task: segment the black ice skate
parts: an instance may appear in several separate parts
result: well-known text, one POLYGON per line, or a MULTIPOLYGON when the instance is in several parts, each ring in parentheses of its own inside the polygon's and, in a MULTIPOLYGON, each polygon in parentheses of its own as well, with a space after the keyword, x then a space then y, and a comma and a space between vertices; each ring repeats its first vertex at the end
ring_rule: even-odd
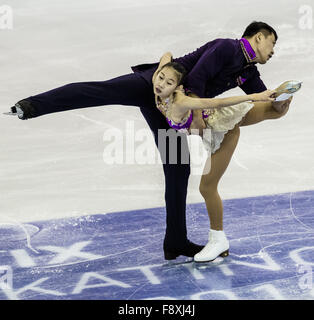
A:
POLYGON ((25 100, 21 100, 12 107, 11 108, 11 112, 7 112, 3 114, 8 115, 18 116, 19 119, 24 120, 35 117, 36 115, 36 111, 29 101, 25 100))

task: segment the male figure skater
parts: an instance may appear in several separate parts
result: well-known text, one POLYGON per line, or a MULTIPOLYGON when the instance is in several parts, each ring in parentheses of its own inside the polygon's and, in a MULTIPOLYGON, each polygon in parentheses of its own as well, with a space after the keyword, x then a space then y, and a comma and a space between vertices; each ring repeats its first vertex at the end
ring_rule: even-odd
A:
MULTIPOLYGON (((263 22, 253 22, 246 29, 241 40, 227 39, 217 39, 209 42, 195 51, 180 58, 173 60, 182 64, 187 69, 187 76, 183 85, 193 95, 211 98, 238 85, 247 94, 260 92, 267 90, 255 65, 266 63, 274 53, 273 49, 278 38, 275 29, 263 22)), ((81 108, 116 104, 138 106, 154 135, 156 144, 158 147, 158 129, 170 129, 168 123, 155 105, 152 81, 152 77, 157 68, 158 63, 132 67, 133 73, 105 81, 98 81, 73 83, 21 100, 12 108, 12 112, 17 112, 20 119, 28 119, 51 113, 81 108)), ((186 223, 186 199, 190 165, 181 162, 181 147, 185 152, 189 152, 186 138, 183 134, 181 144, 177 143, 177 164, 172 164, 169 160, 169 148, 166 149, 166 155, 162 155, 161 159, 166 159, 163 164, 165 180, 166 224, 166 231, 163 247, 166 260, 171 260, 181 255, 192 257, 204 247, 188 241, 186 223)), ((284 102, 273 102, 274 112, 280 114, 282 105, 286 111, 289 105, 284 102)))

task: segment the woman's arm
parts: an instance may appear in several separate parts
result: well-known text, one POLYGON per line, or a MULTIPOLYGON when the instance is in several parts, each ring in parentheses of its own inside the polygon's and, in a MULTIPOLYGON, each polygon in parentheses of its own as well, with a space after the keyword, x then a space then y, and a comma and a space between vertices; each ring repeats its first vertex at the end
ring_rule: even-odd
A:
POLYGON ((250 101, 274 101, 274 98, 270 97, 276 92, 271 90, 267 90, 261 93, 252 94, 248 95, 231 97, 225 98, 199 98, 186 96, 180 89, 175 91, 176 95, 175 101, 174 101, 176 108, 180 108, 183 112, 190 110, 206 109, 215 108, 220 108, 238 104, 243 102, 250 101))
POLYGON ((172 53, 170 52, 168 52, 164 54, 163 55, 160 60, 160 62, 157 69, 153 75, 152 81, 154 82, 156 76, 162 68, 163 66, 172 61, 172 53))

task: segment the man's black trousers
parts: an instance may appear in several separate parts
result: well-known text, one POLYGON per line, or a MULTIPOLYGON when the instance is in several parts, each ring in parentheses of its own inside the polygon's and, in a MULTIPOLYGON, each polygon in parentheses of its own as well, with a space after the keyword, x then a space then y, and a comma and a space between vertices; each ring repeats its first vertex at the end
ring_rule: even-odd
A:
MULTIPOLYGON (((36 109, 37 116, 81 108, 110 105, 115 105, 138 106, 147 122, 154 135, 156 144, 158 147, 158 129, 171 129, 164 117, 155 105, 152 83, 147 81, 138 72, 129 74, 105 81, 99 81, 71 83, 61 87, 27 98, 36 109)), ((161 159, 165 159, 163 166, 165 181, 166 225, 166 231, 164 243, 164 248, 172 250, 183 248, 187 243, 186 214, 186 201, 188 181, 190 173, 190 168, 189 161, 186 161, 186 156, 188 152, 187 140, 185 135, 181 135, 181 143, 176 143, 177 163, 172 163, 169 160, 169 151, 173 146, 167 142, 166 154, 161 154, 161 159), (185 159, 181 161, 181 154, 185 154, 185 159)), ((116 114, 121 118, 124 114, 116 114)))

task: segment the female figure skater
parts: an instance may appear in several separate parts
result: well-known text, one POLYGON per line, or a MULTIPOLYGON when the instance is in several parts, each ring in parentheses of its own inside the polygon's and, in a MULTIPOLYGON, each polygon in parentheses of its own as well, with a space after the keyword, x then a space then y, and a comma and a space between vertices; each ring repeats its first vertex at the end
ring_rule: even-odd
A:
MULTIPOLYGON (((209 262, 220 256, 229 256, 229 243, 223 229, 223 211, 222 202, 217 189, 218 183, 229 163, 239 137, 239 127, 256 123, 268 119, 278 118, 279 114, 273 111, 272 104, 277 91, 267 90, 261 93, 225 98, 198 98, 185 95, 181 83, 185 73, 184 69, 180 64, 173 62, 171 53, 166 53, 162 57, 158 68, 154 74, 152 79, 156 105, 166 118, 169 125, 176 130, 189 134, 194 123, 196 128, 211 129, 211 137, 210 141, 203 137, 203 141, 210 154, 205 166, 211 165, 209 173, 203 174, 200 184, 200 191, 205 200, 210 221, 210 227, 209 240, 205 247, 193 257, 195 262, 209 262), (193 118, 193 113, 197 110, 203 111, 193 118), (219 149, 222 143, 225 145, 222 153, 219 149)), ((285 109, 281 116, 287 112, 285 109)))

